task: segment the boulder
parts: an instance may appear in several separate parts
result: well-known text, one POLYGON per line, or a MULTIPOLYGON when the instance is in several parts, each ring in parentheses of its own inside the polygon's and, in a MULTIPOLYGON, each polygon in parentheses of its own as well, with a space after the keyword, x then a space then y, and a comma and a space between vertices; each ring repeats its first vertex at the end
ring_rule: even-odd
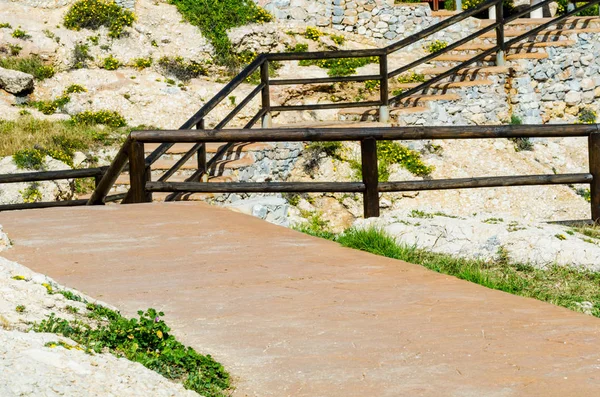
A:
POLYGON ((29 74, 14 70, 0 68, 0 87, 6 91, 13 94, 19 94, 33 89, 34 85, 34 77, 29 74))

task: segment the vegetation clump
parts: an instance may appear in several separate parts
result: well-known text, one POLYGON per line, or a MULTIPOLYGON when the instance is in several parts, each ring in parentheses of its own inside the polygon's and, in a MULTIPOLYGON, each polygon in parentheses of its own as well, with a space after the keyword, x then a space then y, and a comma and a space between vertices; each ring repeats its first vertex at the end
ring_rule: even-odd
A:
POLYGON ((113 111, 105 110, 98 111, 85 111, 72 116, 72 121, 77 124, 92 125, 106 125, 114 128, 123 127, 127 125, 125 118, 117 112, 113 111))
POLYGON ((316 28, 310 26, 306 28, 304 35, 304 37, 308 39, 313 41, 317 41, 320 37, 324 35, 325 34, 316 28))
POLYGON ((596 123, 597 118, 597 114, 593 109, 589 108, 584 108, 582 109, 581 109, 578 115, 578 123, 583 124, 592 124, 596 123))
POLYGON ((161 318, 165 314, 150 308, 146 312, 138 311, 139 318, 126 318, 116 312, 98 305, 87 303, 87 316, 93 325, 77 320, 70 321, 57 317, 54 313, 39 323, 33 325, 33 331, 54 333, 71 339, 88 352, 97 353, 108 351, 118 357, 124 357, 132 361, 137 362, 171 380, 181 382, 184 387, 207 397, 224 397, 230 387, 230 377, 223 367, 209 355, 201 355, 192 348, 184 346, 170 332, 171 330, 161 318))
POLYGON ((40 57, 33 55, 29 57, 6 57, 0 58, 0 68, 15 70, 33 75, 36 79, 41 80, 53 77, 55 73, 54 67, 44 64, 40 57))
POLYGON ((30 184, 27 188, 19 192, 22 196, 24 203, 32 203, 39 202, 41 201, 43 197, 41 192, 39 189, 39 183, 35 182, 30 184))
POLYGON ((250 0, 206 0, 201 2, 196 0, 169 0, 170 4, 175 5, 186 20, 200 29, 202 33, 211 43, 214 49, 214 59, 217 64, 224 65, 235 69, 240 66, 237 60, 227 33, 229 29, 251 23, 262 23, 271 21, 273 16, 250 0))
POLYGON ((435 40, 424 47, 425 50, 430 53, 434 53, 438 52, 442 50, 448 46, 448 45, 447 41, 435 40))
POLYGON ((135 20, 135 15, 130 11, 122 8, 113 1, 103 0, 79 0, 71 6, 64 18, 64 26, 68 29, 75 30, 88 29, 95 30, 103 26, 109 29, 109 37, 113 38, 117 38, 121 37, 124 28, 131 26, 135 20))
POLYGON ((141 70, 145 69, 152 66, 153 61, 151 57, 147 57, 149 58, 135 58, 132 60, 132 64, 136 69, 141 70))
POLYGON ((20 29, 16 29, 12 32, 11 36, 14 38, 22 39, 24 40, 32 37, 26 32, 20 29))
POLYGON ((72 67, 74 69, 80 69, 88 67, 87 62, 95 59, 90 55, 89 50, 89 46, 86 44, 79 43, 75 45, 73 50, 72 67))
POLYGON ((158 61, 158 65, 163 74, 173 76, 182 81, 189 81, 190 79, 208 75, 208 70, 203 64, 193 61, 185 61, 184 58, 179 56, 175 57, 171 57, 163 56, 158 61))
POLYGON ((102 65, 103 68, 107 70, 115 70, 119 68, 121 66, 121 62, 111 55, 107 56, 109 57, 104 58, 102 65))
POLYGON ((315 65, 328 70, 328 75, 333 77, 336 76, 348 76, 356 73, 356 69, 365 65, 378 62, 378 57, 362 57, 360 58, 338 58, 328 59, 306 60, 299 61, 299 66, 308 66, 315 65))
MULTIPOLYGON (((434 166, 428 166, 423 162, 419 153, 408 148, 394 141, 377 141, 378 158, 380 165, 388 169, 391 164, 398 164, 416 176, 429 176, 434 169, 434 166)), ((389 170, 380 177, 381 181, 386 181, 389 176, 389 170)))

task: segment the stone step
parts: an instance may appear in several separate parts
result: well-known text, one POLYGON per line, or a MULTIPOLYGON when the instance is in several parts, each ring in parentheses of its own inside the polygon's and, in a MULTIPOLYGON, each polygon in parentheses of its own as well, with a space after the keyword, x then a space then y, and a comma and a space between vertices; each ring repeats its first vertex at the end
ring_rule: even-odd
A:
MULTIPOLYGON (((567 47, 575 44, 575 41, 571 40, 556 40, 558 41, 538 42, 530 42, 518 43, 510 47, 509 50, 530 49, 536 48, 555 47, 567 47)), ((483 51, 488 50, 495 47, 495 44, 477 43, 470 43, 458 47, 453 51, 483 51)))
MULTIPOLYGON (((246 152, 252 152, 273 149, 273 145, 266 143, 242 143, 234 145, 231 151, 246 152)), ((165 154, 176 155, 182 155, 188 152, 194 145, 193 143, 177 143, 170 147, 165 154)), ((225 144, 221 143, 214 143, 210 142, 206 144, 206 153, 216 153, 219 148, 225 144)), ((148 154, 152 152, 161 145, 159 143, 145 144, 145 152, 148 154)))
MULTIPOLYGON (((236 180, 231 176, 211 176, 208 178, 208 182, 216 183, 217 182, 233 182, 236 180)), ((130 182, 129 174, 121 174, 118 178, 115 184, 117 186, 129 186, 130 182)), ((191 175, 181 175, 177 174, 169 177, 169 182, 184 182, 191 175)))
MULTIPOLYGON (((379 115, 378 109, 364 107, 366 108, 357 108, 343 109, 338 112, 338 117, 340 117, 356 121, 365 120, 376 120, 379 115)), ((426 106, 412 106, 410 107, 392 107, 390 110, 390 118, 395 119, 405 114, 416 114, 425 112, 429 110, 426 106)), ((374 126, 381 123, 375 122, 361 121, 358 125, 365 126, 374 126)), ((386 127, 391 124, 385 123, 386 127)))
POLYGON ((440 101, 444 100, 446 101, 459 100, 461 97, 457 94, 447 94, 433 95, 429 95, 423 94, 425 95, 414 95, 404 98, 400 102, 400 104, 405 105, 410 105, 417 106, 418 103, 421 103, 433 101, 440 101))
MULTIPOLYGON (((472 80, 464 81, 448 82, 436 83, 431 85, 430 88, 435 89, 447 89, 468 87, 489 85, 493 85, 495 83, 493 81, 486 79, 482 79, 480 80, 472 80)), ((399 84, 395 84, 394 87, 395 88, 409 89, 418 87, 421 83, 401 83, 399 84)))
MULTIPOLYGON (((553 18, 519 18, 514 20, 507 24, 511 26, 530 26, 535 27, 549 22, 553 20, 553 18)), ((600 16, 577 16, 575 17, 570 17, 563 21, 558 24, 562 26, 567 25, 587 24, 596 23, 600 23, 600 16)), ((496 22, 496 20, 484 19, 480 21, 480 26, 485 27, 490 25, 496 22)))
MULTIPOLYGON (((238 159, 228 160, 228 159, 216 161, 216 165, 218 169, 237 169, 245 167, 254 164, 254 160, 250 156, 245 156, 238 159)), ((152 165, 152 171, 158 170, 165 171, 171 168, 176 162, 176 160, 160 159, 152 165)), ((197 170, 197 162, 195 158, 191 158, 185 163, 181 166, 180 170, 197 170)))
MULTIPOLYGON (((474 67, 461 69, 455 74, 466 75, 473 74, 482 75, 503 74, 507 74, 511 73, 513 69, 511 67, 503 66, 483 66, 481 67, 474 67)), ((446 72, 452 69, 452 67, 435 67, 431 68, 422 69, 420 72, 425 75, 438 75, 446 72)))
MULTIPOLYGON (((531 52, 533 53, 526 52, 528 53, 523 53, 509 54, 505 56, 507 61, 522 59, 544 59, 548 58, 548 54, 545 52, 531 52)), ((464 62, 471 59, 475 56, 471 54, 443 54, 433 60, 433 61, 448 62, 464 62)), ((496 55, 491 55, 484 58, 483 62, 496 62, 496 55)))
POLYGON ((432 17, 447 18, 455 15, 460 12, 458 11, 453 11, 447 10, 443 9, 445 10, 432 11, 431 14, 432 17))
MULTIPOLYGON (((584 33, 596 33, 600 32, 600 28, 580 28, 570 29, 566 28, 564 29, 544 30, 538 33, 537 32, 537 36, 556 36, 577 34, 584 33)), ((504 31, 504 37, 516 37, 528 32, 524 29, 508 29, 504 31)), ((496 38, 496 32, 488 32, 478 37, 480 38, 496 38)))

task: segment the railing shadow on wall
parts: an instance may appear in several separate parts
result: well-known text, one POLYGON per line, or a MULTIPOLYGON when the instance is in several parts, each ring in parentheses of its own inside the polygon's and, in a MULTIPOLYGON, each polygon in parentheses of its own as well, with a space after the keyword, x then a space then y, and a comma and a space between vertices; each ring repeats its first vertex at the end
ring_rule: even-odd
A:
POLYGON ((591 195, 591 218, 595 221, 600 220, 600 124, 587 125, 533 125, 422 127, 340 128, 315 129, 311 128, 255 130, 245 129, 213 130, 135 131, 130 134, 122 151, 105 174, 106 183, 98 186, 95 199, 102 202, 110 187, 110 180, 117 177, 129 161, 130 181, 129 203, 152 202, 152 192, 245 193, 312 193, 335 192, 361 193, 364 198, 364 217, 379 217, 379 193, 411 191, 567 184, 589 184, 591 195), (231 182, 219 183, 151 181, 151 172, 144 158, 144 144, 149 143, 177 143, 282 142, 286 141, 302 142, 325 141, 359 141, 361 145, 362 181, 358 182, 231 182), (589 173, 534 175, 504 176, 432 180, 378 182, 377 140, 479 139, 518 138, 561 138, 566 137, 588 137, 589 173))

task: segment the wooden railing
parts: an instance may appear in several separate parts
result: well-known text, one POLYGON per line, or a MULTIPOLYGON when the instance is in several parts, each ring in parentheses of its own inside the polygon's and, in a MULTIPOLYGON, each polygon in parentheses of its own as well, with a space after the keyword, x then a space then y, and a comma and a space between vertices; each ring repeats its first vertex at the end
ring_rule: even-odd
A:
MULTIPOLYGON (((600 4, 600 0, 591 0, 578 8, 570 7, 571 11, 506 42, 504 38, 504 26, 517 18, 549 5, 553 0, 545 0, 508 17, 503 16, 502 6, 503 0, 489 0, 476 8, 462 12, 384 48, 363 50, 294 53, 277 53, 261 54, 234 78, 196 113, 180 127, 180 131, 194 128, 204 131, 207 116, 239 86, 255 73, 260 72, 260 82, 230 113, 211 129, 211 134, 223 129, 255 98, 260 94, 260 108, 243 129, 251 129, 261 119, 263 128, 271 127, 270 112, 350 108, 355 107, 379 107, 380 121, 386 121, 389 116, 389 107, 419 92, 425 93, 434 84, 457 73, 461 69, 483 60, 492 54, 496 54, 497 64, 503 64, 506 49, 596 4, 600 4), (380 91, 379 99, 371 101, 285 106, 272 106, 270 86, 346 82, 358 82, 370 80, 379 81, 380 91), (288 79, 270 79, 269 74, 269 62, 348 58, 355 57, 377 57, 379 61, 379 73, 375 75, 288 79), (466 61, 394 97, 390 97, 389 80, 438 57, 492 30, 496 30, 496 45, 466 61), (470 17, 490 9, 495 9, 496 21, 489 25, 441 50, 389 72, 388 56, 470 17)), ((62 202, 3 205, 0 210, 88 204, 93 205, 121 199, 126 203, 135 201, 130 194, 107 196, 120 174, 126 169, 131 149, 137 161, 145 156, 128 140, 120 150, 108 171, 99 176, 97 169, 83 170, 72 170, 80 173, 59 172, 60 179, 70 179, 80 177, 97 177, 97 186, 89 200, 74 200, 62 202)), ((197 171, 185 181, 190 182, 198 180, 212 168, 230 149, 233 141, 221 147, 208 162, 205 141, 199 141, 170 169, 161 176, 157 182, 164 183, 196 154, 198 166, 197 171)), ((174 144, 166 139, 162 144, 144 159, 144 169, 147 174, 151 166, 174 144)), ((27 180, 25 174, 20 174, 20 182, 48 180, 39 175, 54 176, 42 173, 31 173, 31 179, 27 180)), ((0 175, 0 183, 9 183, 16 180, 10 175, 0 175)), ((175 193, 166 199, 171 200, 177 197, 175 193)))
MULTIPOLYGON (((209 130, 142 131, 132 132, 127 142, 128 159, 130 166, 130 203, 151 202, 153 192, 250 193, 272 193, 293 192, 300 193, 345 192, 362 193, 364 198, 364 217, 379 217, 379 193, 390 192, 519 186, 566 184, 590 184, 592 220, 600 220, 600 124, 588 125, 534 125, 423 127, 345 128, 312 129, 308 128, 251 130, 247 129, 209 130), (280 142, 284 141, 361 141, 362 182, 241 182, 219 183, 151 181, 151 174, 143 156, 145 143, 163 143, 172 144, 180 142, 188 143, 229 142, 280 142), (589 173, 479 177, 454 179, 378 182, 377 140, 471 139, 496 138, 534 138, 578 137, 589 137, 589 173)), ((107 176, 118 175, 118 170, 123 167, 127 159, 123 157, 107 171, 107 176)))
MULTIPOLYGON (((0 184, 23 183, 29 183, 59 180, 69 180, 83 178, 94 178, 95 182, 95 187, 98 187, 101 180, 108 167, 102 167, 100 168, 74 169, 66 170, 31 172, 0 175, 0 184)), ((0 205, 0 211, 17 210, 35 208, 60 207, 86 205, 89 199, 80 199, 78 200, 68 200, 48 202, 21 203, 0 205)), ((105 202, 120 200, 124 198, 125 194, 119 194, 106 197, 105 202)))
MULTIPOLYGON (((182 126, 180 130, 195 128, 205 130, 205 120, 212 110, 230 95, 240 85, 256 72, 260 72, 260 83, 219 123, 211 130, 222 130, 256 97, 260 94, 260 109, 244 128, 252 128, 261 119, 263 128, 271 128, 271 112, 336 109, 362 107, 378 107, 380 121, 387 121, 389 117, 389 107, 419 92, 425 93, 432 85, 456 73, 463 68, 483 60, 488 56, 495 53, 497 64, 503 65, 506 49, 596 4, 600 4, 600 0, 593 0, 571 11, 506 42, 504 40, 505 25, 518 18, 550 4, 554 0, 544 0, 508 17, 504 17, 502 8, 503 0, 489 0, 478 7, 457 14, 404 39, 380 49, 294 53, 273 53, 261 54, 233 79, 182 126), (358 82, 372 80, 379 81, 379 100, 336 103, 273 106, 271 102, 270 86, 306 84, 318 84, 342 82, 358 82), (377 57, 379 61, 379 74, 317 78, 271 79, 269 75, 269 62, 377 57), (390 97, 389 80, 475 39, 492 30, 496 31, 496 45, 466 61, 394 97, 390 97), (388 56, 468 18, 487 10, 495 8, 496 22, 489 25, 441 50, 389 72, 388 56)), ((191 181, 197 180, 205 173, 231 148, 232 144, 224 146, 208 162, 204 143, 199 143, 191 149, 161 177, 160 181, 165 181, 179 170, 181 166, 193 156, 197 156, 199 166, 198 171, 186 180, 191 181)), ((146 158, 146 167, 151 166, 155 162, 171 147, 173 143, 163 143, 146 158)), ((104 198, 95 193, 89 204, 101 204, 104 198)), ((173 200, 177 195, 171 195, 166 200, 173 200)), ((125 202, 129 201, 131 197, 126 197, 125 202)))

